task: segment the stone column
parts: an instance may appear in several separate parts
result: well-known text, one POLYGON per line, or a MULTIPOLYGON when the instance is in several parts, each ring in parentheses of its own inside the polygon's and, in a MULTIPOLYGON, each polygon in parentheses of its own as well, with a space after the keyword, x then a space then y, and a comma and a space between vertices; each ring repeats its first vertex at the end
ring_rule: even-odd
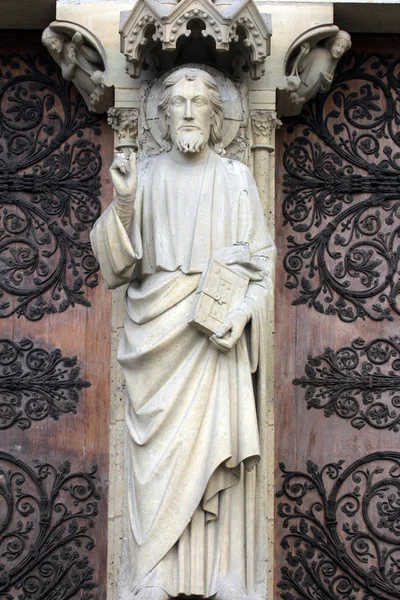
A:
POLYGON ((253 139, 251 147, 253 155, 253 171, 263 206, 266 212, 265 216, 270 227, 273 231, 273 220, 271 217, 273 211, 274 201, 274 161, 271 155, 275 148, 275 129, 280 127, 282 122, 278 119, 275 110, 259 109, 254 109, 250 111, 251 126, 253 139))
MULTIPOLYGON (((123 534, 123 520, 124 474, 125 406, 125 383, 121 368, 116 357, 119 340, 122 334, 126 310, 125 305, 125 298, 126 286, 122 286, 112 291, 113 304, 112 309, 111 387, 110 410, 110 466, 108 532, 107 600, 117 600, 117 588, 120 565, 121 545, 123 534)), ((114 106, 107 111, 108 123, 115 132, 114 141, 114 152, 122 152, 128 157, 131 151, 137 151, 139 108, 135 106, 122 107, 114 106)), ((138 104, 137 96, 129 89, 129 98, 122 97, 122 103, 131 101, 138 104)), ((117 100, 121 93, 120 89, 116 89, 117 100)), ((128 93, 123 90, 126 96, 128 93)))
MULTIPOLYGON (((262 456, 268 460, 260 466, 266 491, 266 510, 268 551, 267 570, 267 598, 274 598, 273 567, 274 545, 274 477, 275 467, 274 444, 274 295, 271 291, 268 307, 268 331, 265 351, 268 357, 267 366, 267 380, 266 399, 263 405, 264 413, 258 416, 265 424, 265 439, 261 440, 262 456)), ((275 202, 274 179, 274 169, 275 129, 280 127, 282 123, 277 117, 274 109, 254 108, 250 110, 252 142, 251 148, 252 154, 253 172, 257 185, 264 211, 266 221, 272 236, 274 231, 274 206, 275 202)))

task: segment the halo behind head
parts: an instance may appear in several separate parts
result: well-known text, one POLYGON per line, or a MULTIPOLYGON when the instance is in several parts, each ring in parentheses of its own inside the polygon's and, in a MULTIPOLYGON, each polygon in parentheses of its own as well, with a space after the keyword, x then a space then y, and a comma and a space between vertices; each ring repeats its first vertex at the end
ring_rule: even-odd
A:
POLYGON ((210 74, 201 69, 189 67, 184 67, 174 72, 166 78, 162 84, 158 104, 158 114, 162 136, 168 147, 167 149, 171 149, 171 142, 168 111, 172 87, 185 78, 189 81, 194 81, 197 77, 200 78, 208 89, 211 106, 211 125, 209 143, 210 147, 215 151, 220 154, 224 152, 222 141, 222 130, 224 117, 223 110, 223 105, 216 81, 210 74))

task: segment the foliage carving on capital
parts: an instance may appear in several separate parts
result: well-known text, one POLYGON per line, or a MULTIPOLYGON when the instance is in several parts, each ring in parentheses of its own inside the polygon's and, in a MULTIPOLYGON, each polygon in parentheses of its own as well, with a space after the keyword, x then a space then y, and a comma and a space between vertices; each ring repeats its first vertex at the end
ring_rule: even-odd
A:
POLYGON ((283 84, 277 89, 277 108, 279 116, 294 116, 300 114, 304 104, 313 98, 319 93, 327 92, 330 88, 333 80, 337 64, 344 53, 351 49, 351 37, 346 31, 340 30, 336 25, 323 25, 311 29, 304 33, 295 40, 289 48, 285 58, 283 84))
POLYGON ((106 54, 101 43, 89 30, 75 23, 64 21, 53 21, 43 32, 41 41, 60 68, 64 79, 73 83, 81 94, 89 110, 100 114, 105 112, 113 103, 113 91, 107 84, 106 54))
MULTIPOLYGON (((270 51, 270 41, 271 34, 269 22, 263 18, 253 0, 240 0, 231 5, 201 0, 162 1, 156 3, 152 0, 138 0, 129 14, 122 13, 124 22, 120 30, 121 38, 121 50, 124 54, 127 62, 126 71, 134 78, 139 77, 147 57, 154 51, 171 54, 176 50, 178 39, 185 38, 212 40, 217 53, 230 51, 235 46, 235 56, 242 55, 252 79, 259 79, 265 72, 264 62, 270 51)), ((169 67, 175 66, 169 63, 169 67)))
POLYGON ((263 146, 267 146, 273 148, 271 145, 271 138, 275 129, 281 127, 282 123, 277 117, 276 112, 271 110, 256 109, 250 111, 251 122, 254 141, 253 147, 256 146, 260 147, 263 146))
POLYGON ((108 117, 107 122, 117 134, 118 138, 117 148, 128 147, 132 147, 137 148, 138 125, 139 113, 139 108, 129 108, 111 107, 107 113, 108 117))

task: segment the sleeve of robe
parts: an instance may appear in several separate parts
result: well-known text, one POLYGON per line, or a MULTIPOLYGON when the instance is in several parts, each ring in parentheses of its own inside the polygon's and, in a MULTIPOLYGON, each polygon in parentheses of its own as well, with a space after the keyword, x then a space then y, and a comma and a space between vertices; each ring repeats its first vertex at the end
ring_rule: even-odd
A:
POLYGON ((128 211, 118 207, 118 199, 114 201, 99 218, 91 232, 90 239, 95 256, 99 263, 103 277, 109 289, 114 289, 135 279, 136 266, 141 259, 143 254, 142 241, 139 226, 139 218, 136 208, 131 209, 131 222, 129 227, 129 216, 128 211))
MULTIPOLYGON (((255 466, 255 477, 248 480, 247 495, 255 499, 254 514, 260 516, 266 514, 267 494, 258 491, 267 489, 268 466, 269 458, 267 454, 266 441, 274 433, 268 428, 267 419, 267 405, 273 401, 267 394, 272 393, 267 387, 273 376, 273 357, 271 336, 268 330, 273 327, 274 290, 274 275, 276 251, 272 238, 266 226, 262 207, 255 181, 252 174, 248 171, 248 197, 243 198, 241 209, 241 221, 245 224, 243 234, 247 236, 247 241, 250 247, 251 261, 261 268, 262 278, 257 282, 250 282, 245 299, 246 311, 250 317, 246 330, 247 339, 251 369, 254 375, 254 386, 257 416, 262 460, 255 466)), ((257 524, 250 546, 253 551, 253 555, 259 557, 255 562, 258 566, 255 575, 256 580, 265 581, 265 572, 262 565, 267 562, 267 548, 265 544, 266 534, 266 521, 263 517, 257 519, 257 524)))
POLYGON ((246 180, 240 201, 239 220, 239 239, 249 244, 251 261, 259 270, 259 281, 250 281, 244 302, 243 307, 250 321, 250 356, 252 372, 256 372, 260 365, 261 354, 265 353, 263 337, 265 337, 269 311, 273 300, 274 273, 276 250, 271 236, 267 229, 260 199, 255 181, 250 171, 246 169, 246 180))
MULTIPOLYGON (((238 239, 249 244, 251 262, 259 268, 259 281, 250 281, 244 302, 243 307, 249 319, 246 331, 251 371, 254 375, 256 406, 257 416, 259 427, 262 461, 257 467, 256 477, 261 487, 266 485, 266 461, 265 441, 267 436, 266 425, 266 413, 267 403, 273 399, 267 397, 267 382, 272 372, 272 348, 267 346, 271 339, 268 335, 268 329, 272 326, 274 294, 273 296, 276 249, 271 236, 267 229, 260 199, 255 181, 250 171, 246 168, 245 173, 246 180, 242 187, 243 191, 240 199, 238 239)), ((262 531, 257 538, 262 549, 262 531)), ((264 510, 265 506, 259 509, 264 510)))

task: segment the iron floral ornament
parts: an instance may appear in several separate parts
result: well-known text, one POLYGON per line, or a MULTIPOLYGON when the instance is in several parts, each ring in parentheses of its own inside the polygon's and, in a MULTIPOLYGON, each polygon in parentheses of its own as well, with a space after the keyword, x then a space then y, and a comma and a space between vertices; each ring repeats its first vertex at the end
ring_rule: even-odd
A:
POLYGON ((1 553, 0 558, 0 597, 6 600, 65 600, 69 599, 90 600, 95 597, 91 592, 96 586, 93 577, 94 570, 90 560, 90 552, 94 546, 94 538, 89 534, 99 512, 100 496, 96 488, 96 465, 89 473, 71 471, 71 464, 67 461, 58 467, 48 463, 36 462, 36 467, 32 468, 22 461, 4 452, 0 452, 0 536, 1 553))
POLYGON ((400 75, 398 60, 384 54, 355 55, 350 53, 341 60, 329 93, 320 94, 287 126, 284 150, 283 214, 285 224, 290 226, 293 232, 287 239, 287 252, 284 258, 284 267, 287 273, 286 287, 299 291, 292 305, 304 304, 325 315, 335 315, 346 322, 369 318, 376 321, 391 320, 400 312, 399 294, 400 224, 400 113, 399 109, 400 75))
POLYGON ((79 377, 80 370, 76 356, 71 358, 63 356, 58 348, 51 351, 35 346, 30 339, 22 339, 19 344, 7 339, 0 339, 0 431, 16 425, 21 429, 29 428, 33 421, 39 421, 44 419, 48 416, 56 420, 64 413, 76 413, 81 389, 91 386, 90 382, 83 380, 79 377))
POLYGON ((360 429, 367 425, 380 429, 400 431, 400 336, 394 336, 387 339, 379 338, 366 343, 362 338, 355 339, 351 344, 336 351, 327 347, 323 354, 313 357, 308 355, 308 362, 305 367, 305 376, 293 380, 293 384, 306 389, 305 398, 308 409, 322 409, 327 417, 335 414, 342 418, 350 420, 353 427, 360 429))
POLYGON ((98 117, 88 112, 81 98, 71 84, 64 81, 58 68, 49 56, 41 54, 27 59, 18 55, 0 56, 0 313, 0 318, 15 314, 37 321, 45 315, 64 311, 75 304, 91 306, 85 295, 85 287, 96 287, 98 266, 89 244, 89 231, 100 213, 100 177, 101 159, 98 146, 84 136, 90 131, 96 135, 101 134, 98 117))
POLYGON ((283 600, 320 600, 393 600, 400 597, 400 452, 389 451, 371 454, 360 459, 345 468, 343 460, 320 467, 308 460, 306 471, 290 471, 281 463, 283 485, 276 495, 281 501, 278 506, 278 515, 282 520, 282 527, 288 530, 281 540, 281 547, 287 551, 286 565, 281 568, 281 580, 278 584, 283 600))

